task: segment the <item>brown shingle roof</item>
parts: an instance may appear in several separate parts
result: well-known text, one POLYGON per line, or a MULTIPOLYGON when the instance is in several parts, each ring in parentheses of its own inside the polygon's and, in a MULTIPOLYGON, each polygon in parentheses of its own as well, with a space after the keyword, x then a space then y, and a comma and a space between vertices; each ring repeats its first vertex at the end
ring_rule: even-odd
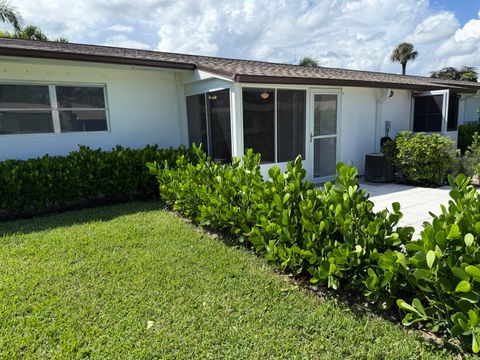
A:
POLYGON ((0 38, 0 55, 4 55, 73 60, 126 64, 192 70, 197 68, 224 76, 238 82, 251 83, 272 83, 370 87, 387 88, 402 88, 416 90, 422 90, 449 89, 472 92, 480 90, 480 83, 461 81, 444 80, 418 76, 405 76, 396 74, 322 67, 316 68, 311 68, 295 65, 246 60, 242 60, 142 50, 103 46, 68 43, 46 42, 0 38))

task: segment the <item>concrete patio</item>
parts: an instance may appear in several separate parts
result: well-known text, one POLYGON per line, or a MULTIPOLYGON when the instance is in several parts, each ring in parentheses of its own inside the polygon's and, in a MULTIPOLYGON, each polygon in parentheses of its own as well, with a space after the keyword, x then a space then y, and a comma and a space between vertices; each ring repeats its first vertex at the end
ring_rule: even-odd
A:
POLYGON ((413 226, 417 235, 422 229, 423 222, 432 220, 429 211, 437 214, 441 213, 440 204, 447 205, 449 200, 449 193, 450 187, 446 186, 438 188, 426 188, 397 184, 387 183, 387 184, 364 182, 361 181, 361 187, 371 193, 371 200, 374 202, 376 211, 382 210, 388 208, 390 211, 392 202, 399 202, 401 206, 401 210, 404 216, 399 223, 400 226, 413 226))

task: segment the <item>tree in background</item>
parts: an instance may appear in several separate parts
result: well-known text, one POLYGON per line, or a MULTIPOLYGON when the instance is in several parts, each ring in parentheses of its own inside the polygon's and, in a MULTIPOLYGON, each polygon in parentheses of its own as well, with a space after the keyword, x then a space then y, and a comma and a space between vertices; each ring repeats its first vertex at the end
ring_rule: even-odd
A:
POLYGON ((406 75, 406 66, 409 60, 413 60, 418 56, 418 52, 414 50, 414 46, 409 43, 403 42, 398 45, 393 51, 391 55, 391 62, 399 62, 402 66, 402 75, 406 75))
MULTIPOLYGON (((0 37, 27 40, 50 41, 46 34, 38 27, 33 25, 29 25, 14 32, 2 31, 0 29, 0 37)), ((53 41, 65 43, 69 43, 67 39, 63 37, 58 38, 53 40, 53 41)))
POLYGON ((450 80, 457 80, 477 82, 478 76, 477 69, 474 67, 465 66, 460 68, 450 67, 445 67, 437 71, 433 71, 430 73, 430 77, 439 79, 450 80))
POLYGON ((316 59, 315 59, 312 57, 306 56, 299 60, 298 64, 299 66, 310 67, 314 68, 319 67, 319 65, 316 59))
POLYGON ((14 27, 15 31, 20 31, 23 21, 21 14, 17 11, 16 7, 12 6, 7 0, 0 0, 0 21, 2 22, 11 24, 14 27))
MULTIPOLYGON (((38 27, 33 25, 29 25, 25 27, 22 27, 23 19, 21 15, 14 6, 10 5, 10 3, 6 0, 0 0, 0 22, 8 23, 12 25, 14 29, 13 32, 4 30, 0 30, 0 37, 12 38, 19 39, 28 40, 49 41, 49 39, 45 33, 38 27)), ((69 41, 65 38, 61 37, 52 41, 54 41, 65 43, 69 41)))

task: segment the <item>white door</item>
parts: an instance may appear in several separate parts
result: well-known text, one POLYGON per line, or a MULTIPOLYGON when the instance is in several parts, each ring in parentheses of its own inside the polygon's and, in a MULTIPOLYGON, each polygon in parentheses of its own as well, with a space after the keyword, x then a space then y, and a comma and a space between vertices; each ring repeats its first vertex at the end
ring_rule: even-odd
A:
POLYGON ((324 182, 333 179, 336 173, 336 165, 338 158, 339 98, 340 92, 321 92, 313 91, 311 101, 312 107, 310 133, 310 151, 312 162, 310 167, 313 175, 314 182, 324 182))
POLYGON ((435 133, 440 133, 450 138, 456 143, 458 134, 457 129, 456 116, 458 116, 458 109, 454 106, 453 112, 457 112, 457 114, 452 113, 449 111, 450 103, 450 94, 449 90, 440 90, 434 91, 422 92, 414 96, 413 101, 412 131, 416 132, 435 133), (450 116, 456 117, 452 120, 454 124, 450 124, 449 117, 450 116))
POLYGON ((440 90, 438 91, 434 91, 422 92, 414 96, 413 100, 414 104, 413 105, 412 128, 414 132, 441 133, 446 133, 447 129, 448 99, 449 101, 449 90, 440 90))

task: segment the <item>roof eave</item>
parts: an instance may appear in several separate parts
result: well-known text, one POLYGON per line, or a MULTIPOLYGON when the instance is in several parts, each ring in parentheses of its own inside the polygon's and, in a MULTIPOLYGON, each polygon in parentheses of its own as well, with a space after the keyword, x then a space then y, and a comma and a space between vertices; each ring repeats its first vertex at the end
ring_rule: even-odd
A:
POLYGON ((196 66, 193 64, 146 59, 142 59, 123 57, 97 55, 93 54, 82 54, 76 53, 51 51, 14 48, 4 47, 0 46, 0 56, 13 56, 29 58, 54 59, 59 60, 79 61, 101 63, 130 65, 172 69, 191 70, 195 70, 196 66))
POLYGON ((315 85, 338 86, 364 87, 377 88, 386 88, 403 89, 423 91, 432 90, 452 89, 461 92, 476 92, 475 89, 438 84, 426 85, 420 85, 391 82, 371 81, 351 79, 333 79, 304 77, 284 77, 272 76, 254 75, 236 74, 234 78, 235 82, 244 83, 255 83, 278 84, 303 85, 315 85))

